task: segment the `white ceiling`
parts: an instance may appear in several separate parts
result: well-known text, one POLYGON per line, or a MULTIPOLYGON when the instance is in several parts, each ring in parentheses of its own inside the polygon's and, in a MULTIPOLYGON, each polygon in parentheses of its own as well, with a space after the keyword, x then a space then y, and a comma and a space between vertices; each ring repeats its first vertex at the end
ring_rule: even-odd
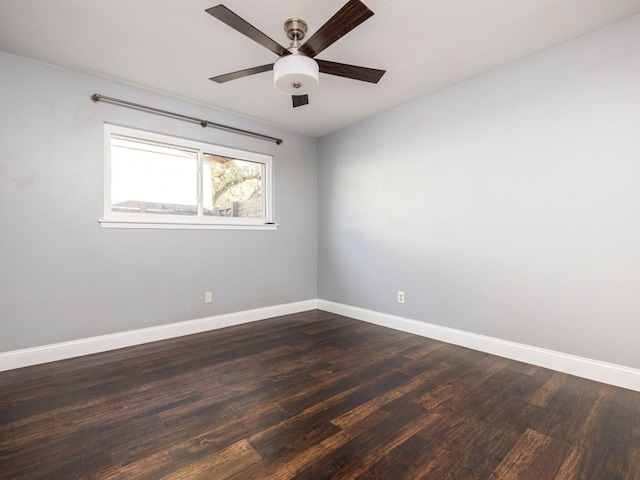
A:
MULTIPOLYGON (((321 136, 393 107, 491 70, 510 62, 640 12, 640 0, 398 0, 363 0, 375 15, 317 56, 322 59, 388 70, 377 85, 322 74, 319 88, 310 95, 310 105, 292 109, 290 97, 273 89, 271 71, 223 84, 215 84, 209 77, 276 61, 276 55, 206 13, 205 9, 218 4, 221 0, 0 0, 0 50, 81 72, 92 74, 215 108, 238 113, 312 136, 321 136)), ((282 25, 287 18, 300 17, 309 24, 308 38, 348 0, 222 0, 226 6, 285 47, 289 45, 282 25)))

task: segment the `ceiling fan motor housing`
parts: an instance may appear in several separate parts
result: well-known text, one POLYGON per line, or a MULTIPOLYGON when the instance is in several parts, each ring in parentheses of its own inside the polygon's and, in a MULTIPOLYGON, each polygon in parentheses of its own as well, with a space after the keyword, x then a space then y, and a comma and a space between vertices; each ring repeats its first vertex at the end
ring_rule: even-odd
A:
POLYGON ((289 18, 284 24, 284 28, 287 33, 287 37, 291 40, 295 42, 299 42, 304 38, 307 31, 307 24, 304 20, 297 18, 289 18))

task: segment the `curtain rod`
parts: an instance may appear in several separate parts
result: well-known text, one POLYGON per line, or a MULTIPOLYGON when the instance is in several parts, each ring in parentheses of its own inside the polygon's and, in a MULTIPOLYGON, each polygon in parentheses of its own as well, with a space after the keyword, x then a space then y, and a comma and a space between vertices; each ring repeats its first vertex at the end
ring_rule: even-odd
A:
POLYGON ((144 111, 192 122, 199 123, 203 128, 210 127, 219 129, 274 142, 279 145, 284 141, 282 139, 250 131, 245 130, 230 126, 224 125, 209 121, 159 109, 131 102, 102 95, 95 94, 90 97, 95 102, 104 101, 109 103, 121 105, 144 111))

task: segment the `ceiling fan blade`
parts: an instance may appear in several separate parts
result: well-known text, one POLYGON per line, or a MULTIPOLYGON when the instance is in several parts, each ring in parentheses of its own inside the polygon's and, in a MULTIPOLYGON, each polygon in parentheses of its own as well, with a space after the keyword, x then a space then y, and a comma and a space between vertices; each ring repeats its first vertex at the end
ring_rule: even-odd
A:
POLYGON ((309 98, 307 94, 303 95, 292 95, 292 100, 294 109, 296 107, 303 106, 309 104, 309 98))
POLYGON ((374 14, 370 9, 359 0, 350 0, 342 8, 321 27, 299 48, 300 52, 310 57, 314 57, 336 41, 362 23, 374 14))
POLYGON ((289 51, 253 26, 223 5, 222 4, 206 9, 206 12, 231 27, 270 50, 279 56, 288 55, 289 51))
POLYGON ((323 73, 347 78, 372 83, 377 83, 386 72, 385 70, 369 68, 316 59, 319 66, 319 71, 323 73))
POLYGON ((211 80, 218 83, 224 83, 228 81, 237 79, 264 72, 269 71, 273 69, 273 64, 267 64, 242 70, 221 75, 209 78, 211 80))

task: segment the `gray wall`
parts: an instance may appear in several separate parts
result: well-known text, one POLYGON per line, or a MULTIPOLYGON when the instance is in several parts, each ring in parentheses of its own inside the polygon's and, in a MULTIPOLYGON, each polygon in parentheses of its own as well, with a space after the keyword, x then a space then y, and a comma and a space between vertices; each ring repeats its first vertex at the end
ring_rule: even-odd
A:
POLYGON ((319 204, 319 298, 336 302, 608 362, 639 368, 640 308, 640 15, 401 107, 321 139, 318 146, 319 204), (406 291, 406 304, 396 304, 396 290, 406 291))
POLYGON ((317 298, 317 164, 315 140, 268 126, 140 90, 58 69, 0 52, 0 302, 0 352, 205 317, 220 314, 317 298), (274 154, 275 218, 281 227, 276 231, 163 230, 122 230, 102 229, 98 222, 103 210, 103 122, 120 124, 204 141, 274 154), (94 93, 117 97, 284 138, 281 146, 103 103, 93 104, 89 98, 94 93), (204 305, 204 291, 213 291, 214 303, 204 305))

